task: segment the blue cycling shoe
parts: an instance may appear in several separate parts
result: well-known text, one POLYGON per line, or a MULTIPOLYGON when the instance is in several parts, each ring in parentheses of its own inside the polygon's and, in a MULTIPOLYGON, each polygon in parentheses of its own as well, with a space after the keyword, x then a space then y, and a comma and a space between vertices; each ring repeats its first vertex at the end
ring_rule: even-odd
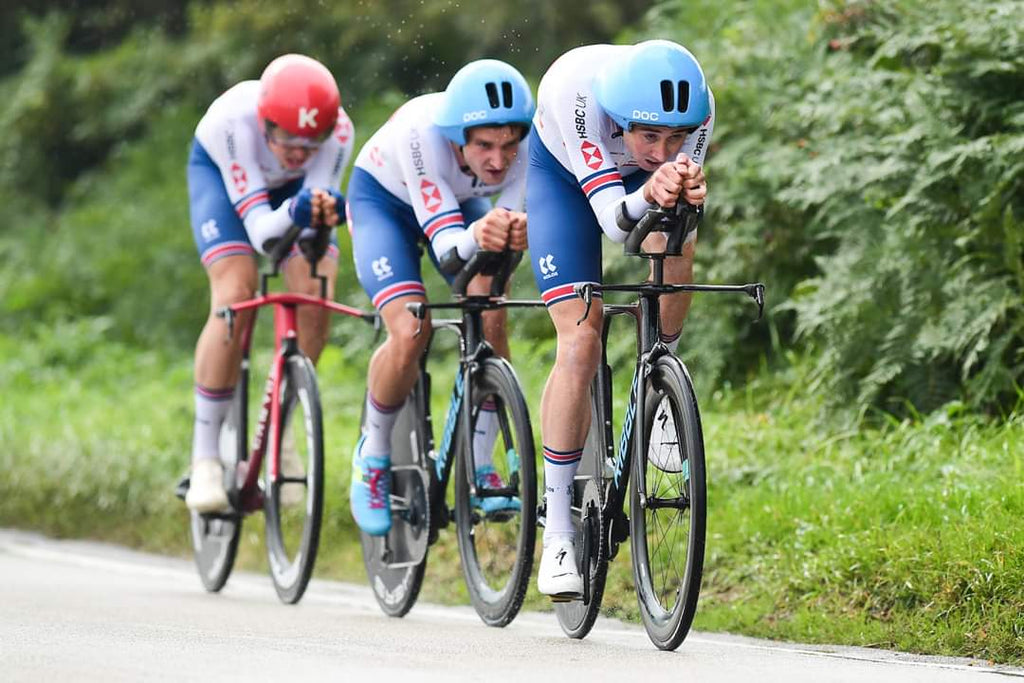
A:
POLYGON ((365 439, 363 435, 356 446, 352 461, 352 477, 350 489, 350 506, 354 519, 362 531, 372 536, 382 536, 388 533, 392 525, 390 500, 391 480, 390 456, 361 456, 360 452, 365 439))
MULTIPOLYGON (((487 515, 498 513, 509 513, 518 512, 521 508, 520 500, 516 497, 473 497, 471 501, 473 506, 487 515)), ((505 484, 492 465, 483 465, 475 469, 476 482, 477 488, 497 489, 504 488, 505 484)))

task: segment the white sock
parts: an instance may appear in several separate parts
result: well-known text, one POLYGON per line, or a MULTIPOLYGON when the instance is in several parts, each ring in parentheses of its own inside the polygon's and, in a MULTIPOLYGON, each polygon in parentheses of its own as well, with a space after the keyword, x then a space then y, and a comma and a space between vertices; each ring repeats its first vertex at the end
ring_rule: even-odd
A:
POLYGON ((361 456, 367 456, 382 457, 390 455, 391 446, 390 440, 393 427, 403 404, 395 406, 386 406, 376 401, 368 391, 367 394, 364 430, 366 437, 362 447, 361 456))
POLYGON ((225 389, 209 389, 196 383, 194 392, 195 400, 195 415, 192 454, 192 463, 204 459, 219 460, 219 443, 221 427, 229 411, 234 391, 233 387, 225 389))
POLYGON ((545 496, 547 512, 544 534, 545 545, 555 538, 573 537, 575 533, 571 515, 571 507, 574 478, 582 455, 582 448, 570 451, 558 451, 545 446, 543 450, 544 456, 545 496))
POLYGON ((484 399, 478 414, 474 430, 473 442, 474 464, 477 469, 483 466, 492 465, 492 456, 499 426, 500 426, 497 414, 497 407, 492 398, 484 399))
POLYGON ((675 353, 679 344, 681 336, 681 329, 674 334, 668 334, 662 333, 660 336, 661 341, 666 344, 671 352, 675 353))

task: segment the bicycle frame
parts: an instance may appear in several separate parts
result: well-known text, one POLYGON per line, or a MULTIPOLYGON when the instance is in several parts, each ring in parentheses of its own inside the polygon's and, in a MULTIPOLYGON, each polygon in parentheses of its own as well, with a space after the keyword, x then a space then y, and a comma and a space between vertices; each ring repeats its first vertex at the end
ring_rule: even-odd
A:
MULTIPOLYGON (((763 308, 763 287, 760 283, 739 285, 664 284, 664 255, 648 254, 653 264, 653 282, 634 285, 599 285, 591 283, 577 285, 575 289, 586 305, 584 319, 589 314, 594 292, 619 291, 637 293, 640 299, 634 304, 603 304, 602 359, 595 386, 599 424, 603 427, 604 459, 612 463, 612 475, 607 485, 603 514, 609 521, 609 558, 614 558, 619 544, 629 537, 625 508, 630 473, 634 457, 646 457, 647 444, 643 442, 643 430, 636 432, 635 425, 645 425, 647 378, 658 358, 672 352, 661 339, 660 300, 661 295, 683 292, 709 291, 746 293, 759 304, 759 313, 763 308), (607 363, 606 349, 612 319, 618 315, 629 315, 634 319, 637 343, 636 362, 624 419, 618 442, 614 440, 612 429, 611 375, 607 363)), ((644 481, 637 479, 636 484, 643 506, 668 507, 672 501, 648 500, 644 481)), ((586 478, 602 472, 604 462, 582 464, 577 478, 586 478)))
MULTIPOLYGON (((432 526, 434 530, 447 527, 450 522, 450 515, 444 502, 444 495, 450 479, 456 440, 468 444, 472 443, 469 411, 463 407, 473 405, 471 377, 486 359, 495 356, 495 352, 483 335, 482 313, 487 310, 514 307, 543 306, 543 302, 511 300, 484 295, 462 297, 458 302, 433 304, 420 302, 408 304, 409 310, 422 322, 430 309, 458 309, 462 311, 462 318, 431 320, 432 330, 448 329, 455 332, 459 339, 459 367, 455 378, 443 428, 440 447, 435 450, 430 402, 430 376, 426 366, 432 341, 428 344, 420 362, 420 372, 423 377, 426 391, 424 413, 428 427, 426 449, 427 457, 433 461, 431 468, 431 500, 436 508, 431 510, 432 526)), ((472 497, 506 497, 519 495, 513 481, 503 488, 481 490, 476 487, 472 458, 465 458, 466 475, 472 497)))
MULTIPOLYGON (((290 293, 268 293, 269 280, 279 274, 280 263, 275 261, 273 269, 269 272, 261 274, 260 294, 255 298, 230 305, 219 310, 216 314, 225 319, 228 326, 228 339, 233 335, 236 315, 246 311, 253 311, 241 331, 242 358, 239 384, 243 392, 248 392, 251 346, 259 309, 271 305, 274 310, 274 329, 275 351, 265 386, 254 437, 254 442, 238 464, 237 479, 240 483, 237 506, 241 512, 248 513, 260 509, 263 504, 263 493, 257 484, 263 459, 269 451, 268 474, 270 481, 276 482, 279 476, 281 427, 280 422, 280 403, 274 399, 280 392, 284 366, 289 357, 299 352, 297 307, 301 305, 316 306, 337 313, 360 318, 369 322, 375 319, 376 315, 329 300, 326 296, 327 286, 326 276, 316 274, 316 263, 311 263, 311 276, 320 281, 320 297, 290 293)), ((243 414, 239 416, 242 433, 248 438, 248 416, 243 414)))

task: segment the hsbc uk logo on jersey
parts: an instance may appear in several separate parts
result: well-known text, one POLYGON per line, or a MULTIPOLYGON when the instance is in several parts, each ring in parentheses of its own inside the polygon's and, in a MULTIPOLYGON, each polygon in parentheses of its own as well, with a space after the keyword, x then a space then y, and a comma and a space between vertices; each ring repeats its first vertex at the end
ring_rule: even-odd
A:
POLYGON ((581 151, 585 165, 594 170, 600 168, 604 160, 600 150, 595 144, 589 141, 584 141, 581 145, 581 151))
POLYGON ((434 183, 426 179, 422 179, 420 189, 423 202, 427 211, 434 213, 440 208, 442 201, 440 190, 434 183))

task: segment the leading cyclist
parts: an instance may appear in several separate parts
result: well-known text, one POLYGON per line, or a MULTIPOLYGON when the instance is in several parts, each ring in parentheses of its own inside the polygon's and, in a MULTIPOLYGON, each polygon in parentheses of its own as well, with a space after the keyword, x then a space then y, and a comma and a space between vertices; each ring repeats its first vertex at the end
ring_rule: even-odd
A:
MULTIPOLYGON (((399 411, 416 381, 419 361, 429 338, 429 320, 423 325, 423 334, 415 335, 419 322, 406 309, 405 304, 427 300, 420 270, 421 244, 427 243, 432 260, 449 281, 477 250, 526 249, 525 180, 526 138, 534 111, 533 96, 524 78, 515 68, 501 61, 486 59, 469 63, 455 74, 444 92, 419 96, 402 105, 360 150, 348 187, 348 219, 359 280, 383 319, 389 336, 373 355, 369 366, 364 432, 355 449, 350 494, 351 508, 358 526, 369 535, 385 535, 390 528, 390 436, 399 411), (494 204, 487 198, 498 195, 494 204)), ((498 428, 495 409, 484 402, 473 439, 476 476, 483 486, 502 487, 490 459, 498 428)), ((509 357, 504 311, 484 312, 484 335, 500 356, 509 357)), ((486 511, 518 508, 518 500, 493 496, 477 502, 486 511)), ((490 289, 490 277, 478 276, 469 285, 468 294, 487 294, 490 289)))
MULTIPOLYGON (((538 139, 531 148, 527 202, 531 217, 528 233, 536 281, 557 331, 557 355, 543 394, 541 407, 547 517, 537 586, 541 593, 565 598, 580 595, 583 581, 576 567, 570 511, 573 479, 579 463, 590 422, 588 391, 601 357, 602 310, 596 306, 580 325, 585 305, 572 291, 576 283, 601 282, 601 234, 621 243, 648 207, 672 207, 681 199, 695 205, 703 203, 707 189, 702 166, 710 141, 714 119, 714 100, 696 58, 682 46, 666 40, 651 40, 631 46, 595 45, 572 49, 553 63, 540 83, 534 127, 538 139)), ((677 294, 661 299, 663 339, 674 351, 690 301, 690 294, 677 294)), ((691 283, 696 234, 691 232, 680 257, 665 259, 665 283, 691 283)), ((644 251, 664 250, 665 235, 655 233, 645 241, 644 251)))
MULTIPOLYGON (((211 311, 197 343, 195 358, 195 419, 190 484, 185 501, 196 512, 215 512, 228 508, 218 447, 219 434, 233 395, 241 354, 239 334, 228 339, 226 324, 214 314, 220 308, 253 297, 257 284, 256 253, 265 253, 292 223, 308 229, 319 225, 334 226, 341 222, 343 200, 338 190, 341 174, 353 154, 353 126, 341 105, 336 80, 324 65, 309 57, 290 53, 271 61, 258 81, 248 80, 233 86, 214 101, 197 126, 187 169, 191 220, 195 241, 211 287, 211 311)), ((299 307, 298 315, 300 347, 315 362, 326 343, 328 311, 317 307, 299 307)), ((309 230, 299 238, 302 249, 318 262, 318 272, 328 278, 328 296, 332 296, 337 267, 337 247, 322 231, 309 230)), ((318 296, 320 283, 310 278, 306 260, 289 258, 282 269, 288 290, 318 296)))

